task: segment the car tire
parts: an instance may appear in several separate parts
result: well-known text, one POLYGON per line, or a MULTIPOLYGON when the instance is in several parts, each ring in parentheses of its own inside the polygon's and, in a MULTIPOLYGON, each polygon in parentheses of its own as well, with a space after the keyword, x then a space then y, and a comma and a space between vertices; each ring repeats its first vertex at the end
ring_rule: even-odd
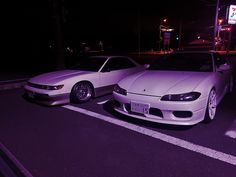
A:
POLYGON ((205 114, 204 121, 205 122, 207 123, 212 121, 215 117, 216 111, 216 91, 213 89, 212 89, 209 94, 207 104, 206 110, 205 114))
POLYGON ((71 102, 76 103, 82 103, 86 102, 90 100, 93 94, 93 89, 92 85, 88 82, 80 82, 76 84, 75 84, 72 89, 70 96, 70 98, 71 102))

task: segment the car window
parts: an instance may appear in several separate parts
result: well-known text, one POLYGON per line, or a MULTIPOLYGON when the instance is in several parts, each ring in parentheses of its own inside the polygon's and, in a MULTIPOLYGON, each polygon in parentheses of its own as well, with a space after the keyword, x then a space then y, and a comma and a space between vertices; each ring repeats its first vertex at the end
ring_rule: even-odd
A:
POLYGON ((109 59, 109 60, 104 67, 102 71, 104 72, 105 71, 111 71, 123 69, 135 67, 136 66, 132 61, 127 58, 123 57, 116 57, 109 59))
POLYGON ((179 71, 190 71, 205 72, 209 72, 213 71, 213 65, 212 58, 211 54, 205 53, 174 53, 170 54, 166 54, 159 58, 154 62, 150 65, 149 70, 160 70, 179 71))
POLYGON ((216 53, 215 55, 214 53, 214 57, 215 65, 218 67, 223 64, 227 64, 227 63, 226 59, 222 57, 222 56, 216 53))
POLYGON ((79 60, 77 65, 70 68, 71 69, 75 70, 92 71, 99 71, 99 70, 105 62, 107 59, 107 57, 86 57, 88 58, 84 58, 79 60))

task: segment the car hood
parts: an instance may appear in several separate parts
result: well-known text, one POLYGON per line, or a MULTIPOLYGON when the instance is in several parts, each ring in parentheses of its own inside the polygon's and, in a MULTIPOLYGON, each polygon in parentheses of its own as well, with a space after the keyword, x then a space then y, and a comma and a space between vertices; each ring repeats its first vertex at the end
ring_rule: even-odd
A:
POLYGON ((130 93, 132 93, 144 95, 163 96, 165 94, 172 94, 185 93, 193 91, 197 86, 211 75, 211 73, 203 72, 189 72, 169 71, 145 71, 128 77, 119 82, 119 85, 125 89, 130 93))
POLYGON ((45 84, 45 85, 49 84, 53 84, 60 83, 60 82, 65 80, 71 78, 86 74, 93 73, 90 71, 86 71, 70 70, 62 70, 60 71, 56 71, 43 74, 36 76, 30 79, 29 82, 35 83, 38 84, 45 84))

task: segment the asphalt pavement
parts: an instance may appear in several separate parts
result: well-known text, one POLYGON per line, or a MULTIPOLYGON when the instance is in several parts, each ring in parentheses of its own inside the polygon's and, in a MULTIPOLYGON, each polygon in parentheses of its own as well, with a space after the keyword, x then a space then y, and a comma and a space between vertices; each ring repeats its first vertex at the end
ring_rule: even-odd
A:
MULTIPOLYGON (((28 79, 35 75, 36 74, 31 73, 21 72, 2 72, 1 70, 0 75, 0 91, 19 88, 23 87, 27 82, 28 79)), ((8 150, 0 143, 0 176, 3 177, 25 177, 24 173, 22 173, 22 172, 17 164, 14 159, 10 157, 8 150)))

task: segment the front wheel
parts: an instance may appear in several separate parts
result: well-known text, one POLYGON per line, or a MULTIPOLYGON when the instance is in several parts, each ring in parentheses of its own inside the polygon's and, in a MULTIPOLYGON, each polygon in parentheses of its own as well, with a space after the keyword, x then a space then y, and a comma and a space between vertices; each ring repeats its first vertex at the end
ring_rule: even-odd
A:
POLYGON ((206 111, 205 115, 204 122, 208 122, 212 121, 215 117, 216 111, 216 93, 214 89, 212 89, 209 94, 207 105, 206 111))
POLYGON ((93 91, 91 84, 87 82, 80 82, 76 84, 75 84, 72 89, 70 97, 71 101, 75 103, 80 103, 89 101, 91 99, 93 91))

